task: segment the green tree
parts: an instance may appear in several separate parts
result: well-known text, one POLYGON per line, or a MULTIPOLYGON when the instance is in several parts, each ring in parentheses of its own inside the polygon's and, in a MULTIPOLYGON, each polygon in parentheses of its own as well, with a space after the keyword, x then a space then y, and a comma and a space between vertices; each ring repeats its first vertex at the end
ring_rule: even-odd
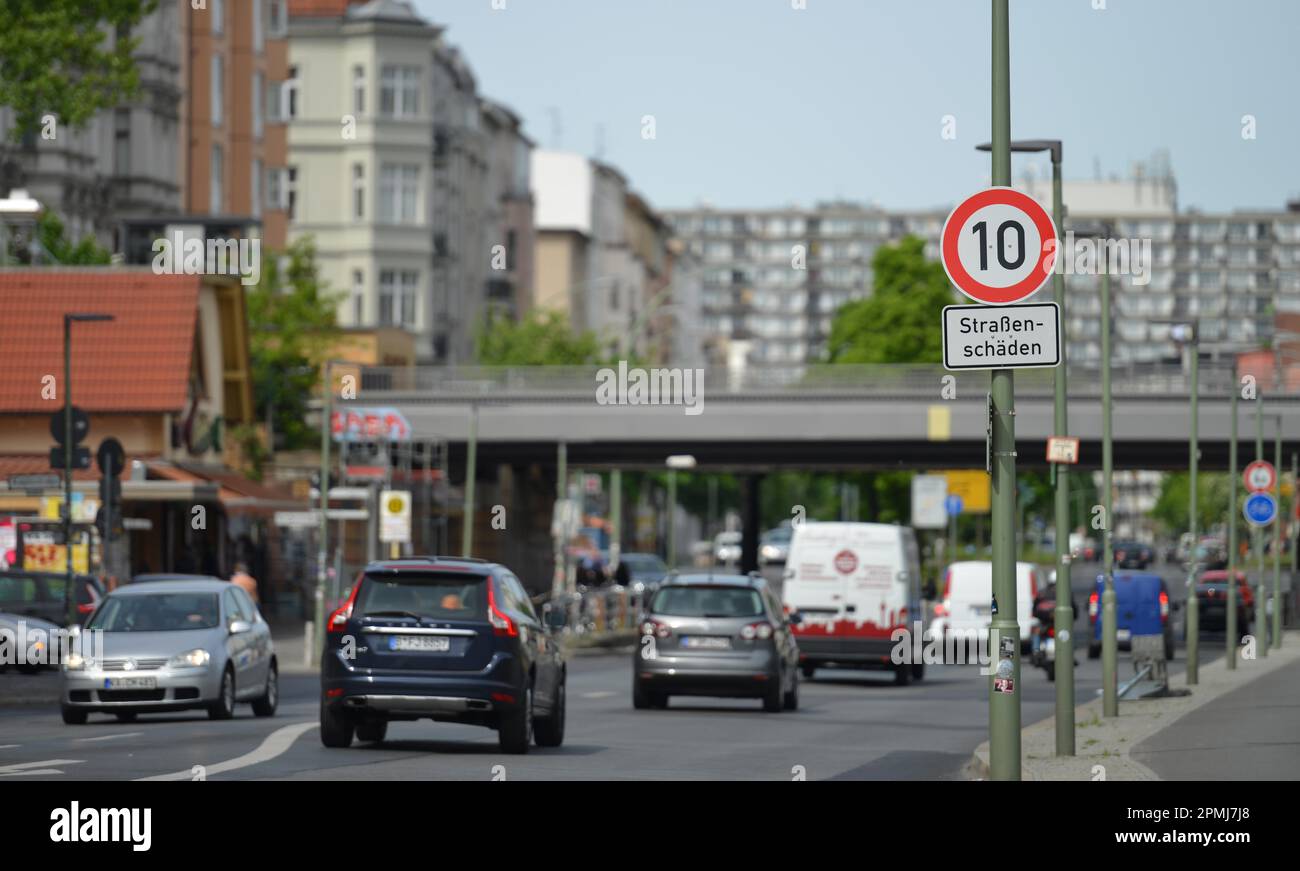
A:
POLYGON ((0 104, 14 109, 15 123, 9 134, 13 142, 19 142, 25 134, 42 129, 42 116, 52 113, 61 125, 82 127, 97 111, 121 104, 135 94, 140 81, 132 55, 138 43, 137 37, 113 38, 115 31, 126 34, 157 6, 157 0, 5 0, 0 5, 0 104))
POLYGON ((838 310, 832 323, 828 347, 828 361, 835 363, 935 363, 941 360, 941 314, 943 306, 953 303, 951 285, 940 263, 924 259, 924 240, 909 235, 897 244, 879 248, 873 259, 874 286, 872 296, 848 303, 838 310))
POLYGON ((320 435, 306 424, 308 402, 320 385, 322 363, 340 338, 334 313, 342 295, 330 290, 318 276, 314 243, 308 236, 290 245, 283 271, 278 256, 265 257, 259 283, 249 290, 246 297, 250 332, 250 356, 255 404, 265 419, 269 414, 277 443, 272 447, 290 450, 314 447, 320 435))
MULTIPOLYGON (((1185 472, 1167 474, 1162 482, 1155 506, 1151 511, 1152 518, 1160 522, 1169 533, 1179 533, 1187 531, 1190 494, 1190 475, 1185 472)), ((1226 473, 1212 473, 1200 472, 1197 481, 1197 506, 1198 528, 1202 534, 1212 527, 1227 523, 1229 516, 1229 484, 1226 473)), ((1230 513, 1234 520, 1238 520, 1237 511, 1230 513)))
POLYGON ((522 319, 516 322, 490 308, 476 335, 476 359, 481 365, 500 366, 586 365, 603 362, 602 347, 593 331, 575 332, 562 312, 551 310, 535 309, 522 319))
POLYGON ((86 235, 75 245, 67 238, 62 220, 54 212, 46 211, 41 214, 36 223, 36 237, 44 251, 58 265, 105 265, 111 262, 110 252, 99 245, 93 235, 86 235))

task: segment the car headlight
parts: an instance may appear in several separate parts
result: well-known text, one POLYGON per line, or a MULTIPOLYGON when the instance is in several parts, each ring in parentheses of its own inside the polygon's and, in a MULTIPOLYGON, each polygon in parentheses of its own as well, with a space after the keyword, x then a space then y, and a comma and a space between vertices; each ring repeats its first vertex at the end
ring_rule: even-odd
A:
POLYGON ((167 663, 168 667, 175 668, 200 667, 205 666, 210 662, 210 656, 207 650, 201 648, 197 648, 172 657, 167 663))
POLYGON ((64 659, 63 663, 65 670, 81 670, 93 664, 93 660, 89 660, 76 652, 70 652, 64 659))

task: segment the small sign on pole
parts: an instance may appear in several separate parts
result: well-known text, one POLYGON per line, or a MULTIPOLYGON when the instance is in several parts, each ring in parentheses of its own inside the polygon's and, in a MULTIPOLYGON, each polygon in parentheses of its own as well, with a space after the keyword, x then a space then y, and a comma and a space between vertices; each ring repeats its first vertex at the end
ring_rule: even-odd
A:
POLYGON ((993 307, 983 306, 944 306, 942 322, 944 368, 951 370, 1006 368, 1051 368, 1060 364, 1061 354, 1059 307, 1053 302, 993 307))
POLYGON ((395 490, 386 490, 380 492, 380 541, 386 543, 406 543, 410 541, 411 531, 411 497, 409 491, 395 490))
POLYGON ((911 524, 914 529, 943 529, 947 522, 947 512, 945 506, 947 495, 947 478, 941 475, 924 475, 918 474, 913 476, 911 484, 911 524))
POLYGON ((1247 491, 1251 493, 1267 492, 1273 490, 1276 480, 1276 473, 1272 464, 1264 460, 1255 460, 1247 465, 1243 471, 1243 478, 1247 491))
POLYGON ((1053 436, 1048 438, 1046 459, 1050 463, 1075 464, 1079 462, 1079 438, 1053 436))

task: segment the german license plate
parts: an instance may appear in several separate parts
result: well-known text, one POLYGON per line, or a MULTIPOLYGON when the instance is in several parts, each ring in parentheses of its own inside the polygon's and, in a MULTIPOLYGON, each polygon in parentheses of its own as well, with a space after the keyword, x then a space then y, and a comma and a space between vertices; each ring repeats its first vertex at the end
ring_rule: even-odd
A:
POLYGON ((104 678, 104 689, 156 689, 156 678, 152 677, 113 677, 115 678, 104 678))
POLYGON ((682 647, 696 649, 730 649, 731 645, 731 639, 726 637, 706 636, 696 636, 692 637, 682 637, 682 647))
POLYGON ((389 645, 390 650, 399 651, 446 652, 450 650, 450 638, 445 636, 405 635, 395 635, 390 638, 389 645))

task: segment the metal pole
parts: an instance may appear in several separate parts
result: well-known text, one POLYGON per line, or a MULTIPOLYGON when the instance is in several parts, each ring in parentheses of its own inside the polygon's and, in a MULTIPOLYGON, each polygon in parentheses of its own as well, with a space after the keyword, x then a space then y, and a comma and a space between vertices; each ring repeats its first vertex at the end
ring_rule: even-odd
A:
MULTIPOLYGON (((567 551, 564 532, 564 524, 558 521, 566 519, 562 516, 555 519, 556 532, 553 543, 554 565, 552 592, 553 598, 557 598, 565 592, 567 575, 567 551)), ((556 503, 557 511, 567 499, 567 444, 561 440, 557 446, 556 503)))
MULTIPOLYGON (((1072 757, 1075 753, 1073 629, 1074 621, 1069 549, 1069 473, 1058 465, 1052 467, 1055 478, 1055 524, 1057 581, 1054 617, 1056 706, 1055 711, 1056 755, 1072 757)), ((1068 436, 1067 405, 1067 362, 1063 343, 1060 363, 1054 371, 1054 429, 1057 436, 1068 436)), ((1052 153, 1053 193, 1053 216, 1057 230, 1057 258, 1061 257, 1061 230, 1064 221, 1061 150, 1058 146, 1052 153)), ((1055 301, 1060 309, 1062 325, 1066 322, 1065 282, 1063 272, 1054 269, 1053 284, 1055 301)))
POLYGON ((1237 668, 1237 652, 1239 641, 1237 622, 1237 583, 1236 579, 1238 512, 1237 484, 1238 410, 1237 405, 1239 389, 1234 366, 1234 375, 1230 399, 1231 429, 1229 459, 1229 481, 1230 493, 1227 522, 1228 526, 1228 597, 1226 607, 1226 639, 1225 662, 1229 671, 1237 668))
MULTIPOLYGON (((1187 347, 1190 355, 1190 396, 1191 414, 1189 448, 1190 493, 1189 500, 1189 528, 1193 543, 1197 540, 1198 525, 1197 508, 1198 486, 1198 368, 1199 358, 1197 326, 1193 325, 1193 336, 1187 347)), ((1187 630, 1186 651, 1187 658, 1186 681, 1189 686, 1198 684, 1199 650, 1198 646, 1199 636, 1198 601, 1195 590, 1197 561, 1195 543, 1193 545, 1187 567, 1187 583, 1186 626, 1187 630)))
MULTIPOLYGON (((1112 537, 1113 483, 1112 397, 1111 386, 1111 337, 1112 329, 1109 269, 1107 248, 1104 244, 1099 246, 1099 261, 1101 268, 1101 299, 1102 313, 1101 336, 1103 442, 1103 488, 1102 501, 1104 522, 1102 540, 1103 556, 1102 643, 1103 715, 1109 717, 1118 716, 1117 669, 1117 621, 1116 598, 1113 581, 1113 541, 1112 537)), ((1102 237, 1110 235, 1107 228, 1102 237)))
MULTIPOLYGON (((1257 640, 1256 651, 1258 657, 1267 657, 1269 648, 1264 575, 1264 538, 1260 527, 1255 527, 1252 532, 1255 545, 1258 573, 1254 633, 1257 640)), ((1256 459, 1264 460, 1263 444, 1262 392, 1256 384, 1256 459)))
POLYGON ((475 492, 478 412, 476 403, 471 405, 466 461, 466 476, 464 488, 464 500, 462 512, 462 557, 472 557, 475 492))
POLYGON ((70 347, 72 318, 65 313, 64 320, 64 381, 63 386, 64 408, 64 496, 62 513, 65 550, 65 612, 67 625, 71 626, 77 622, 73 589, 72 495, 73 489, 73 458, 74 446, 70 387, 71 351, 70 347))
MULTIPOLYGON (((1014 370, 1000 369, 991 372, 992 432, 992 553, 993 595, 997 604, 990 627, 992 649, 998 662, 989 683, 990 775, 993 780, 1019 780, 1021 775, 1020 637, 1016 596, 1016 477, 1014 411, 1014 370), (995 690, 1000 681, 1007 681, 1002 692, 995 690)), ((992 0, 992 108, 992 183, 997 186, 1011 185, 1010 136, 1010 65, 1008 0, 992 0)))
POLYGON ((676 566, 676 546, 675 523, 677 493, 676 470, 669 468, 668 473, 668 488, 666 512, 667 516, 667 546, 666 561, 670 569, 676 566))
POLYGON ((1273 552, 1274 560, 1272 632, 1271 646, 1279 649, 1281 645, 1281 615, 1282 607, 1280 578, 1281 566, 1281 527, 1282 523, 1281 502, 1282 418, 1279 414, 1276 419, 1275 446, 1275 476, 1274 489, 1276 508, 1274 521, 1273 552))
POLYGON ((610 474, 610 542, 609 546, 610 560, 610 572, 617 570, 621 555, 622 499, 622 478, 620 469, 613 469, 610 474))
POLYGON ((317 582, 314 597, 314 611, 312 644, 319 650, 323 650, 325 622, 324 604, 325 588, 327 580, 327 558, 329 488, 329 472, 331 441, 333 385, 331 360, 324 363, 324 388, 322 392, 321 449, 319 483, 319 509, 317 582))

